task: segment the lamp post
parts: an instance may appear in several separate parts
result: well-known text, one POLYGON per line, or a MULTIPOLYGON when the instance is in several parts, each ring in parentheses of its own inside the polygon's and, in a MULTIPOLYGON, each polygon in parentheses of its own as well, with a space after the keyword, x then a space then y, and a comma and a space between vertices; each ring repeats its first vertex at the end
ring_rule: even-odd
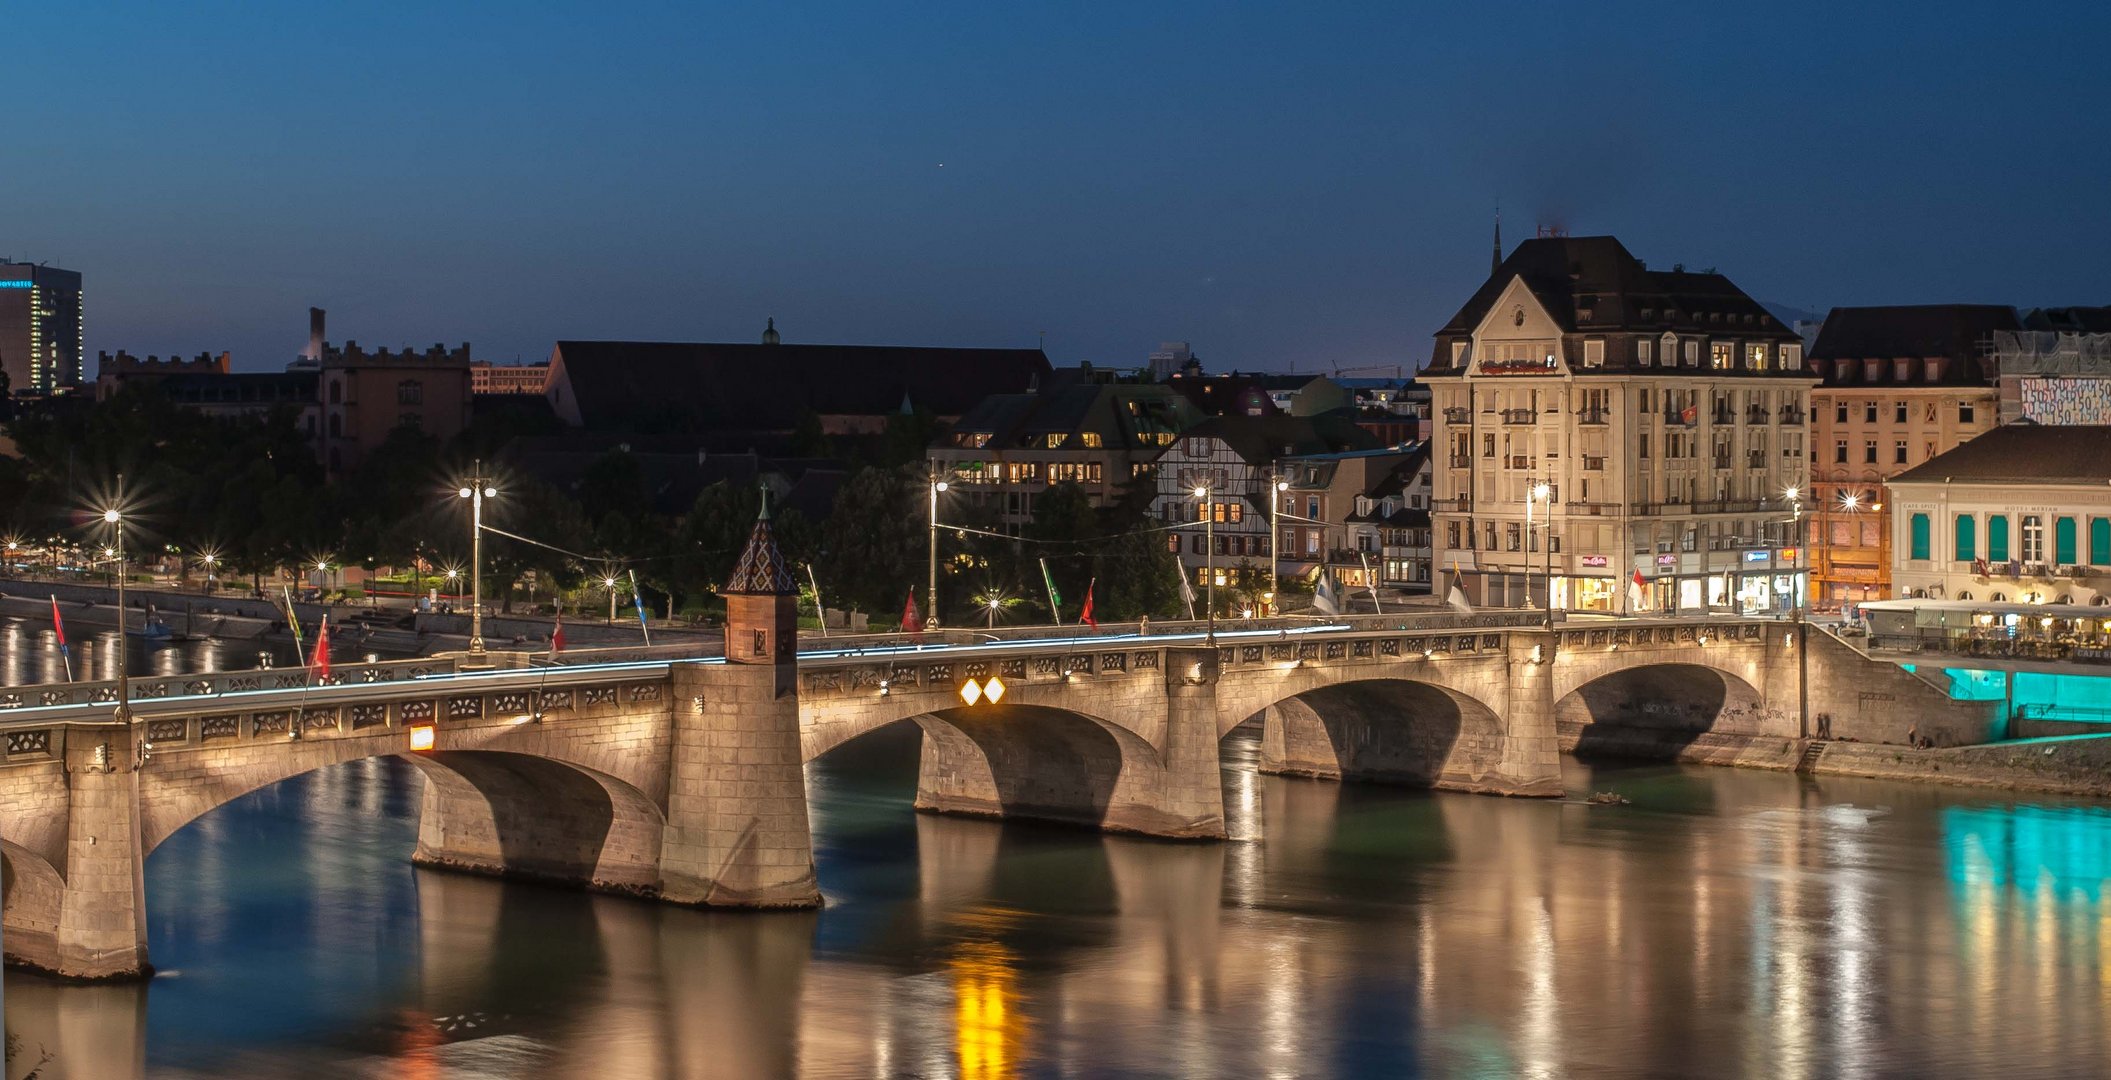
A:
POLYGON ((1526 561, 1527 600, 1529 605, 1529 541, 1532 535, 1533 503, 1543 500, 1548 500, 1548 508, 1546 525, 1547 533, 1546 541, 1543 545, 1544 567, 1544 583, 1547 594, 1545 609, 1545 624, 1551 628, 1552 620, 1551 541, 1551 486, 1542 482, 1532 486, 1528 492, 1525 533, 1527 542, 1526 561))
POLYGON ((471 655, 480 656, 486 652, 482 629, 481 581, 481 512, 484 499, 497 496, 497 491, 489 479, 481 474, 481 461, 477 461, 467 484, 456 491, 459 498, 470 500, 472 508, 472 562, 471 571, 472 593, 472 621, 469 651, 471 655))
MULTIPOLYGON (((117 574, 117 707, 113 719, 121 723, 130 721, 128 674, 128 643, 126 637, 126 621, 127 608, 124 567, 125 559, 125 539, 122 513, 116 505, 103 511, 102 519, 115 531, 114 550, 117 574)), ((122 506, 123 494, 123 479, 121 473, 118 478, 118 503, 122 506)))
POLYGON ((1210 500, 1211 488, 1207 483, 1193 489, 1193 496, 1202 502, 1202 515, 1205 526, 1205 571, 1207 608, 1206 621, 1206 639, 1213 647, 1215 643, 1214 634, 1215 610, 1214 593, 1215 586, 1213 526, 1214 514, 1210 500))
POLYGON ((1279 505, 1282 494, 1290 485, 1278 476, 1271 482, 1270 529, 1270 553, 1271 557, 1268 598, 1271 616, 1275 614, 1274 600, 1280 592, 1279 573, 1279 526, 1280 516, 1279 505))
MULTIPOLYGON (((1842 493, 1840 500, 1840 508, 1848 513, 1851 531, 1856 528, 1854 515, 1860 510, 1861 496, 1859 492, 1842 493)), ((1829 579, 1837 579, 1837 572, 1831 537, 1831 530, 1828 526, 1826 530, 1826 562, 1829 579)))
POLYGON ((938 478, 934 465, 929 477, 929 523, 928 568, 926 606, 924 621, 928 626, 937 613, 936 592, 937 573, 938 501, 939 495, 948 489, 948 483, 938 478))
POLYGON ((607 623, 611 626, 615 625, 616 605, 616 592, 618 579, 611 574, 604 577, 602 584, 608 594, 609 609, 607 623))
MULTIPOLYGON (((1801 588, 1797 588, 1792 598, 1792 620, 1795 624, 1798 672, 1798 707, 1799 738, 1808 738, 1810 730, 1808 696, 1808 628, 1805 624, 1801 588)), ((1790 486, 1783 492, 1792 505, 1792 533, 1799 541, 1798 560, 1792 560, 1792 575, 1797 561, 1808 563, 1806 551, 1808 538, 1801 535, 1800 522, 1802 509, 1801 490, 1795 486, 1790 486)), ((1808 579, 1806 574, 1804 584, 1806 588, 1808 579)))

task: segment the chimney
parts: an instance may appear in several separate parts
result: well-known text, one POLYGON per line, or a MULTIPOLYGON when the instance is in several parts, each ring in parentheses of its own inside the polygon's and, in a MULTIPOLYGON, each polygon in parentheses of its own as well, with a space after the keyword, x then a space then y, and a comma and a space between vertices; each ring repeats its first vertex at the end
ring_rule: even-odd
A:
POLYGON ((319 362, 322 357, 325 335, 325 309, 310 307, 310 336, 308 348, 303 358, 319 362))

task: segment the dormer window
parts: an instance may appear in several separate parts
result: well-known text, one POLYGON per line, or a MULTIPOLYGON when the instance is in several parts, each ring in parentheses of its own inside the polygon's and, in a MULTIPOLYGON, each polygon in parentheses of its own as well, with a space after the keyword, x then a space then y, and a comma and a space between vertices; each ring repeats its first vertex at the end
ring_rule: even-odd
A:
POLYGON ((1067 433, 1047 433, 1044 438, 1044 444, 1046 448, 1053 449, 1063 446, 1067 439, 1067 433))
POLYGON ((1941 381, 1943 374, 1944 359, 1932 357, 1924 359, 1924 377, 1926 382, 1933 383, 1941 381))
POLYGON ((1863 365, 1863 381, 1874 384, 1879 378, 1881 373, 1881 361, 1876 359, 1866 359, 1863 365))
POLYGON ((1904 383, 1910 379, 1912 362, 1909 358, 1899 358, 1894 360, 1894 368, 1893 377, 1895 382, 1904 383))
POLYGON ((1781 348, 1781 362, 1784 370, 1795 370, 1803 367, 1803 361, 1800 344, 1784 344, 1781 348))
POLYGON ((1844 383, 1851 380, 1853 369, 1853 360, 1843 358, 1836 361, 1835 368, 1835 377, 1836 381, 1844 383))

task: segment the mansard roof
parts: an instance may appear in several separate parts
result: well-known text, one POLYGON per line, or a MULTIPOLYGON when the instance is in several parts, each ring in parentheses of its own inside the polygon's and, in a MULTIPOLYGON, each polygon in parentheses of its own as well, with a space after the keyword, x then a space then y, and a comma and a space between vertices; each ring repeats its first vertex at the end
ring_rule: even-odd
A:
POLYGON ((1980 363, 1991 347, 1994 332, 2020 329, 2015 308, 2001 305, 1940 304, 1832 308, 1810 352, 1811 366, 1827 387, 1873 385, 1967 385, 1988 383, 1991 373, 1980 363), (1941 360, 1931 380, 1926 364, 1910 364, 1902 380, 1894 360, 1941 360), (1873 374, 1865 363, 1839 364, 1843 361, 1880 361, 1873 374))

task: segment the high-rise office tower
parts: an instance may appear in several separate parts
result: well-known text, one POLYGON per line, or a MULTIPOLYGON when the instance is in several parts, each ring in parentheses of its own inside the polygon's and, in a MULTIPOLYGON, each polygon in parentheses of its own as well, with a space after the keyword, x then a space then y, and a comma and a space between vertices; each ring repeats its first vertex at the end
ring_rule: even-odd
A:
POLYGON ((49 393, 60 388, 80 385, 83 380, 83 333, 82 274, 46 266, 0 260, 0 371, 5 371, 11 393, 49 393))

